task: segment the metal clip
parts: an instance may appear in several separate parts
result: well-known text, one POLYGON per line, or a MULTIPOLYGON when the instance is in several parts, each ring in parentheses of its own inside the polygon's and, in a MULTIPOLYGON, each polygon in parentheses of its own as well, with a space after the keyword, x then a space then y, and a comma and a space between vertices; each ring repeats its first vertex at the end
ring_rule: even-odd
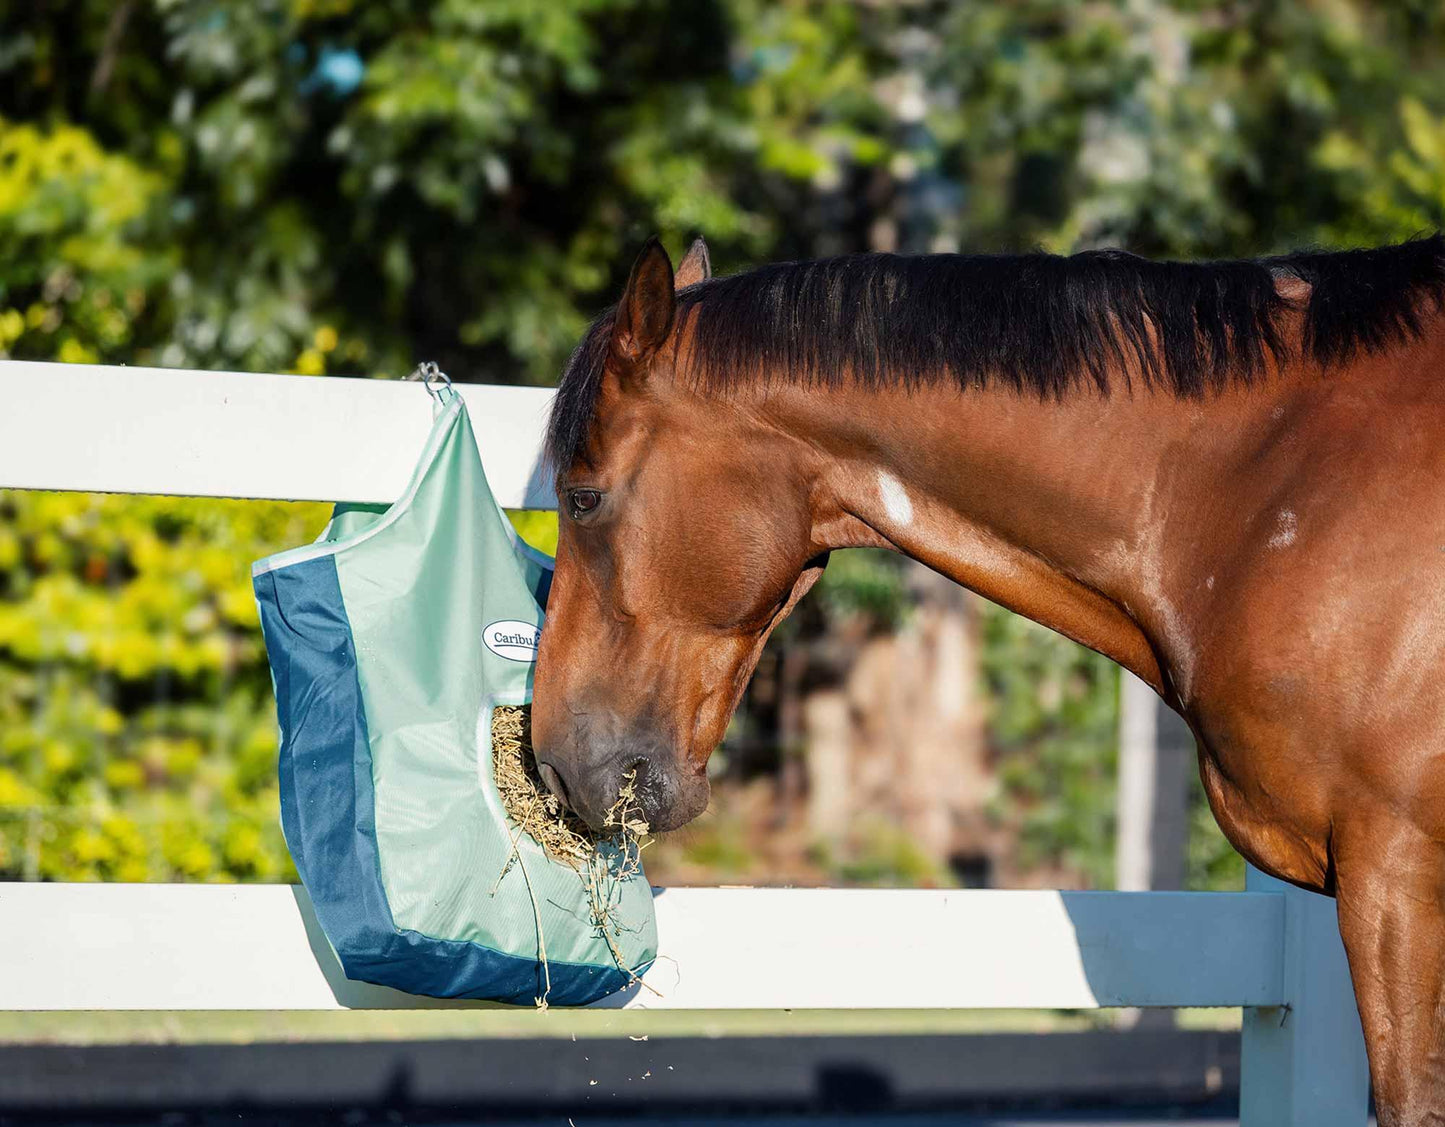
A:
POLYGON ((420 381, 429 395, 440 402, 442 398, 442 389, 452 393, 452 383, 449 378, 439 367, 435 362, 422 362, 405 379, 411 381, 420 381))

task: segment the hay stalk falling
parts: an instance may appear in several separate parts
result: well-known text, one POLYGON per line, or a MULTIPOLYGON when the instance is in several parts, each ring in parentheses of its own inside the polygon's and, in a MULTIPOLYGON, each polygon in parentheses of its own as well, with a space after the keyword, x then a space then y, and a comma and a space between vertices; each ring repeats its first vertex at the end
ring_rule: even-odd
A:
MULTIPOLYGON (((606 943, 616 963, 631 981, 646 986, 627 966, 617 940, 623 929, 612 913, 620 899, 622 883, 641 872, 641 852, 648 844, 648 826, 637 803, 635 770, 625 775, 616 801, 609 810, 603 831, 593 831, 562 804, 541 779, 531 744, 530 706, 496 706, 492 716, 492 739, 495 782, 504 807, 517 832, 531 836, 550 858, 572 867, 586 889, 592 926, 606 943)), ((551 987, 539 910, 537 916, 540 959, 551 987)), ((513 837, 513 850, 497 882, 521 859, 517 835, 513 837)), ((537 1001, 539 1008, 546 1008, 545 993, 537 1001)))

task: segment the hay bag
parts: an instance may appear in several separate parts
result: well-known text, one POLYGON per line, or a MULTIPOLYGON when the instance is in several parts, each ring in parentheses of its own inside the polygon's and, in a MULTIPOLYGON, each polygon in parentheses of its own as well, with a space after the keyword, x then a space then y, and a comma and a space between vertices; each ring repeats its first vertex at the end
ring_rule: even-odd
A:
POLYGON ((627 986, 651 964, 657 947, 651 894, 640 868, 639 824, 624 786, 609 831, 599 837, 571 820, 539 782, 531 757, 527 710, 552 560, 522 543, 489 491, 463 399, 448 384, 437 390, 434 424, 406 492, 391 506, 339 505, 318 542, 258 561, 252 569, 281 727, 279 767, 283 832, 316 914, 348 977, 426 995, 544 1004, 584 1004, 627 986), (513 808, 504 806, 499 778, 513 808))

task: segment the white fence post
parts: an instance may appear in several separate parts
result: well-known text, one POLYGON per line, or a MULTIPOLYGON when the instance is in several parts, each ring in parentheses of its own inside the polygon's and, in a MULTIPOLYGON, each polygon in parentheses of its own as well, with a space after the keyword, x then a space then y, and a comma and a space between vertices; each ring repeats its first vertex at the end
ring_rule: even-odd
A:
POLYGON ((1333 899, 1306 892, 1250 868, 1247 875, 1247 890, 1282 893, 1285 903, 1282 980, 1286 1005, 1279 1007, 1252 1007, 1244 1009, 1240 1127, 1365 1127, 1370 1083, 1364 1041, 1333 899))

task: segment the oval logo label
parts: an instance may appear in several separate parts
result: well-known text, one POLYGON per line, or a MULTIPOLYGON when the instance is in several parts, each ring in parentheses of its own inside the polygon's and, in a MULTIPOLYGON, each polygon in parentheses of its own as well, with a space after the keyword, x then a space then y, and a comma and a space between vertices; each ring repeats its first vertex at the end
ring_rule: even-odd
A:
POLYGON ((485 626, 483 640, 488 649, 498 656, 508 660, 520 662, 535 662, 541 631, 535 624, 516 620, 502 620, 485 626))

